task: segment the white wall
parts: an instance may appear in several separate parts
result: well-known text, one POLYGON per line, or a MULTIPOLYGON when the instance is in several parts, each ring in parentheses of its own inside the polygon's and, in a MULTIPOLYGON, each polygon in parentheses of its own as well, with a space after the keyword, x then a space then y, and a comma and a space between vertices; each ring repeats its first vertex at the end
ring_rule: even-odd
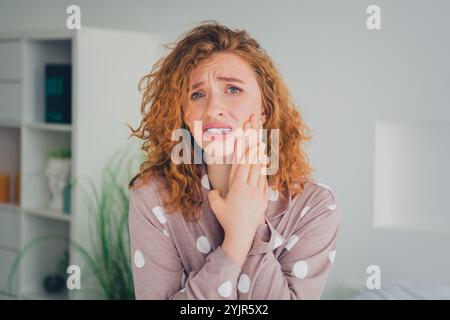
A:
MULTIPOLYGON (((314 129, 315 137, 309 147, 310 157, 317 172, 318 179, 334 188, 342 205, 343 219, 334 268, 330 276, 324 298, 334 297, 336 285, 365 286, 367 265, 378 264, 382 271, 382 280, 401 279, 450 283, 450 258, 447 253, 450 240, 450 231, 436 233, 397 227, 377 229, 373 228, 374 156, 375 120, 410 121, 450 121, 450 43, 450 2, 445 0, 424 1, 367 1, 363 0, 343 1, 160 1, 46 1, 1 0, 0 5, 0 30, 65 27, 66 6, 75 3, 81 7, 83 25, 139 30, 159 33, 163 42, 174 41, 179 34, 204 19, 215 19, 232 27, 247 29, 261 44, 277 62, 307 122, 314 129), (366 9, 369 4, 378 4, 382 11, 382 31, 368 31, 365 25, 366 9)), ((437 183, 424 186, 423 193, 411 194, 411 201, 425 201, 438 191, 441 186, 437 183)), ((450 224, 450 210, 442 198, 443 215, 450 224)), ((450 179, 449 168, 442 167, 442 179, 450 179)))

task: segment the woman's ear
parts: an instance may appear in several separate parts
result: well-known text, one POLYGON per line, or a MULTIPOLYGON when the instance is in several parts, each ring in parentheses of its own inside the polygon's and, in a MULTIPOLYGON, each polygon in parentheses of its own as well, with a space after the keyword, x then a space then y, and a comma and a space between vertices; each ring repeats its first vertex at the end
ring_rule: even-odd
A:
POLYGON ((263 124, 265 124, 267 120, 266 115, 265 111, 264 113, 263 111, 260 116, 260 120, 261 120, 263 124))

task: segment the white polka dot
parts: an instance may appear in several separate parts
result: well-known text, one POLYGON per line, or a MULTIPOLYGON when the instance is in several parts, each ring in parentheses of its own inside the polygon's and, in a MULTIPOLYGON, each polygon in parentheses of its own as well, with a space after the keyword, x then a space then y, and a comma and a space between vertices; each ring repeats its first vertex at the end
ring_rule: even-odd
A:
POLYGON ((207 189, 210 190, 210 186, 208 176, 206 174, 202 176, 201 182, 202 186, 207 189))
POLYGON ((277 190, 272 187, 269 187, 268 194, 269 192, 269 201, 276 201, 278 198, 279 194, 277 190))
POLYGON ((276 236, 274 240, 274 249, 275 249, 281 245, 283 243, 284 239, 283 239, 278 236, 276 236))
POLYGON ((330 204, 327 208, 331 210, 335 210, 337 207, 337 205, 335 204, 331 205, 330 204))
POLYGON ((296 277, 300 279, 304 279, 307 276, 308 272, 308 266, 306 262, 307 261, 301 260, 295 263, 293 267, 293 272, 296 277))
POLYGON ((168 238, 169 236, 169 234, 165 228, 163 230, 164 236, 165 234, 168 238))
POLYGON ((152 209, 153 213, 162 225, 163 224, 166 222, 165 214, 164 216, 164 211, 162 207, 157 206, 152 209))
POLYGON ((327 185, 323 183, 318 183, 317 185, 321 186, 331 191, 332 191, 331 187, 330 187, 327 185))
POLYGON ((302 217, 309 211, 310 207, 308 206, 306 206, 306 208, 305 206, 301 212, 301 214, 300 218, 304 218, 302 217))
POLYGON ((336 251, 334 250, 330 251, 328 254, 328 258, 332 264, 334 262, 336 251))
POLYGON ((206 254, 211 250, 211 246, 208 240, 205 236, 200 236, 197 240, 196 246, 197 244, 197 249, 202 253, 206 254))
POLYGON ((238 285, 238 290, 242 293, 248 293, 248 292, 250 288, 250 284, 251 282, 249 276, 246 274, 241 274, 239 278, 238 285))
POLYGON ((231 295, 232 291, 232 286, 231 281, 227 281, 223 283, 222 283, 219 287, 217 291, 219 294, 221 296, 225 298, 229 297, 231 295))
POLYGON ((300 238, 296 235, 292 235, 289 239, 286 245, 285 244, 285 248, 289 251, 296 243, 299 239, 300 238))
POLYGON ((135 254, 134 255, 134 262, 136 266, 136 267, 141 268, 144 266, 145 262, 145 260, 141 252, 142 251, 136 250, 135 254))
POLYGON ((185 286, 185 285, 187 278, 185 272, 183 271, 181 276, 180 283, 182 288, 186 287, 185 286))

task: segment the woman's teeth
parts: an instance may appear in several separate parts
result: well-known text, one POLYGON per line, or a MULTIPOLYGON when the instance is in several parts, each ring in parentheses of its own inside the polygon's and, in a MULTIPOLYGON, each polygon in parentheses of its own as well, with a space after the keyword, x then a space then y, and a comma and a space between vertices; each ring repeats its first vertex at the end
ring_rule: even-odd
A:
POLYGON ((231 128, 210 128, 204 131, 206 132, 214 134, 228 133, 231 132, 231 128))

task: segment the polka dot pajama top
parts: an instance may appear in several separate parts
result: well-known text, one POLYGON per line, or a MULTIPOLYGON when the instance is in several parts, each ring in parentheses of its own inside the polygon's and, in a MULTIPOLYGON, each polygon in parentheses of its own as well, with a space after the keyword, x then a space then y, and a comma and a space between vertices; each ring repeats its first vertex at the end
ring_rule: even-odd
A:
POLYGON ((324 287, 335 256, 335 250, 341 215, 339 205, 331 188, 321 183, 311 182, 306 183, 304 193, 292 198, 289 192, 280 193, 271 188, 268 205, 265 214, 266 223, 258 226, 251 248, 242 268, 222 249, 221 245, 224 239, 224 231, 214 214, 209 204, 207 195, 210 187, 205 164, 201 164, 203 204, 201 218, 195 222, 187 222, 179 211, 169 214, 165 213, 161 200, 161 184, 153 179, 146 184, 130 190, 129 207, 129 226, 131 246, 132 269, 136 299, 217 299, 236 300, 319 299, 324 287))

